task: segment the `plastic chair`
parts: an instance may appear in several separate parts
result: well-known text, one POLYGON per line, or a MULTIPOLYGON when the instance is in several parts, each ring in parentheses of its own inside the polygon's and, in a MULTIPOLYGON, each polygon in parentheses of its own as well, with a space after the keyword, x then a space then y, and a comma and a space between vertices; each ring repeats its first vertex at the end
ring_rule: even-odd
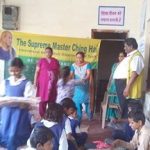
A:
MULTIPOLYGON (((102 119, 102 128, 103 130, 105 126, 106 114, 109 102, 108 101, 110 96, 116 96, 116 94, 110 94, 106 91, 104 95, 103 101, 101 103, 101 112, 100 116, 102 119)), ((115 107, 113 106, 112 106, 113 108, 115 107)), ((110 105, 110 107, 111 107, 111 106, 110 105)))

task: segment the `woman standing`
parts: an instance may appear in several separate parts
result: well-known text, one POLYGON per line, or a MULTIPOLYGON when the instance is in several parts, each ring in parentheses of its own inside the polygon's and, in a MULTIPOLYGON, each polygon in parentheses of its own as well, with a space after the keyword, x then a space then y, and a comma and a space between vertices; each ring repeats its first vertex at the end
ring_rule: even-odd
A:
POLYGON ((12 47, 12 33, 8 31, 4 31, 1 33, 0 40, 0 59, 7 61, 14 58, 16 54, 14 49, 12 47))
POLYGON ((77 52, 76 55, 76 61, 73 65, 72 63, 71 70, 71 77, 75 79, 81 79, 85 80, 85 83, 81 85, 78 85, 75 87, 73 99, 75 103, 77 108, 77 112, 78 118, 80 121, 82 118, 82 104, 84 103, 86 108, 86 112, 89 119, 91 119, 90 102, 89 84, 89 82, 91 75, 91 65, 88 63, 84 61, 85 54, 82 52, 77 52))
POLYGON ((120 108, 118 96, 115 94, 117 94, 116 91, 115 80, 114 82, 113 75, 115 70, 120 62, 124 59, 125 55, 123 52, 120 52, 118 56, 118 63, 114 63, 111 70, 111 75, 109 79, 108 87, 107 92, 108 90, 108 94, 112 94, 112 96, 109 96, 108 105, 108 107, 106 117, 107 120, 112 120, 116 118, 119 118, 120 116, 119 110, 120 108))
POLYGON ((35 73, 34 80, 34 84, 37 88, 37 97, 38 95, 41 99, 41 101, 39 105, 39 112, 42 118, 44 116, 46 108, 46 105, 50 102, 55 102, 57 94, 57 83, 59 72, 60 65, 59 64, 58 60, 52 57, 53 53, 53 52, 52 48, 48 47, 45 49, 45 53, 46 57, 45 58, 41 58, 38 62, 35 73))

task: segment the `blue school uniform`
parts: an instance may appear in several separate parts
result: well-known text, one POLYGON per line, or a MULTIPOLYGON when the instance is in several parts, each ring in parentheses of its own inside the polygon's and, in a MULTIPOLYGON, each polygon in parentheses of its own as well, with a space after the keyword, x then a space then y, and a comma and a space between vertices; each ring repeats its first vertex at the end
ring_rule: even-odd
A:
MULTIPOLYGON (((42 121, 36 124, 35 127, 46 126, 48 129, 49 127, 49 129, 53 134, 53 138, 52 142, 53 144, 53 150, 58 150, 59 148, 60 142, 59 142, 62 135, 63 129, 62 124, 57 123, 52 125, 53 126, 46 125, 47 122, 49 124, 51 122, 44 120, 42 120, 42 121)), ((65 150, 65 148, 63 149, 65 150)))
MULTIPOLYGON (((31 122, 31 117, 27 108, 21 108, 18 106, 6 106, 1 108, 1 114, 0 119, 1 117, 0 132, 0 145, 7 148, 9 150, 15 150, 20 146, 25 145, 30 135, 31 131, 31 127, 30 120, 31 122)), ((13 86, 15 85, 10 85, 10 81, 9 80, 5 80, 5 95, 8 96, 20 97, 24 96, 25 87, 28 80, 23 80, 20 84, 13 86)))
POLYGON ((5 90, 6 94, 5 92, 6 96, 10 96, 11 98, 11 96, 16 97, 23 97, 24 95, 25 87, 27 83, 28 82, 29 82, 27 79, 23 80, 22 81, 19 85, 10 85, 10 80, 6 79, 8 80, 5 80, 5 90))
POLYGON ((75 119, 72 118, 71 120, 69 117, 70 120, 72 132, 73 136, 77 135, 76 134, 76 129, 79 125, 79 121, 75 119))
POLYGON ((62 132, 63 129, 61 125, 59 124, 57 124, 51 127, 50 128, 54 135, 54 139, 55 139, 53 143, 54 148, 52 149, 54 150, 58 150, 59 146, 59 142, 62 132))
MULTIPOLYGON (((70 124, 70 120, 65 114, 63 115, 62 126, 66 133, 67 134, 71 133, 72 135, 71 122, 70 124), (67 122, 68 120, 68 124, 67 122)), ((72 141, 67 139, 68 143, 68 150, 76 150, 76 148, 72 141)))
POLYGON ((71 123, 72 134, 76 141, 79 147, 80 146, 84 146, 85 142, 86 144, 87 137, 87 133, 86 132, 82 132, 78 133, 76 132, 76 128, 79 127, 80 124, 79 121, 73 118, 69 118, 71 123))
POLYGON ((18 80, 17 79, 16 81, 14 76, 11 76, 7 79, 3 81, 0 85, 0 96, 5 96, 20 97, 29 97, 33 96, 34 93, 32 92, 34 92, 33 87, 31 82, 27 80, 25 76, 22 75, 18 80))
POLYGON ((63 128, 65 129, 65 123, 68 117, 64 114, 63 116, 62 123, 63 128))
MULTIPOLYGON (((53 133, 53 141, 52 139, 53 145, 53 150, 58 150, 59 148, 59 142, 62 132, 63 129, 61 125, 59 124, 55 124, 54 126, 50 127, 49 126, 49 130, 53 133)), ((36 124, 35 127, 45 126, 44 125, 44 123, 42 122, 40 122, 36 124)))
POLYGON ((31 132, 30 117, 29 112, 28 114, 28 109, 21 109, 18 107, 12 107, 7 106, 2 108, 1 109, 1 116, 0 133, 0 145, 7 148, 9 150, 15 150, 20 146, 25 145, 29 137, 31 132))

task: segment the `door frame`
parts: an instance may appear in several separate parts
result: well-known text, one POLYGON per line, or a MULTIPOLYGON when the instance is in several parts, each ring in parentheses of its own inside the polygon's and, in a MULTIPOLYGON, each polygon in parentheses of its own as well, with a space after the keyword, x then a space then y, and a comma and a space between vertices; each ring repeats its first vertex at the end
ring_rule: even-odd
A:
POLYGON ((144 88, 145 92, 149 88, 150 91, 150 83, 149 84, 148 86, 148 82, 150 82, 149 80, 150 80, 150 76, 149 78, 150 74, 149 66, 150 64, 150 18, 147 22, 146 26, 146 30, 145 35, 146 33, 145 38, 145 50, 144 54, 145 60, 144 58, 145 63, 144 76, 144 88))
MULTIPOLYGON (((116 41, 123 41, 127 38, 129 34, 129 30, 116 30, 110 29, 112 30, 106 29, 92 29, 91 32, 91 38, 94 39, 99 39, 105 41, 103 40, 108 41, 113 41, 111 40, 116 41), (110 33, 115 33, 122 34, 126 34, 126 36, 122 39, 117 38, 119 39, 117 39, 113 38, 115 39, 111 38, 95 38, 94 32, 95 33, 107 33, 105 34, 110 33)), ((94 79, 95 79, 94 84, 94 96, 95 94, 94 101, 94 109, 95 111, 97 106, 98 107, 100 108, 100 105, 98 106, 95 105, 97 101, 100 101, 101 102, 103 98, 100 99, 98 96, 98 76, 99 70, 97 69, 95 70, 94 71, 94 76, 95 74, 94 79)))

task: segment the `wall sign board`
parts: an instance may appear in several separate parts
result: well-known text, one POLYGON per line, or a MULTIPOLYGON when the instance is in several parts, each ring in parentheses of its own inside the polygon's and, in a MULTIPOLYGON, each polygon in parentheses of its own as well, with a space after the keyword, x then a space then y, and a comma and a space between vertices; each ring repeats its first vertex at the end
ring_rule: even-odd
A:
POLYGON ((98 24, 101 25, 105 25, 120 26, 124 26, 125 12, 125 7, 123 6, 99 6, 98 15, 98 24))

